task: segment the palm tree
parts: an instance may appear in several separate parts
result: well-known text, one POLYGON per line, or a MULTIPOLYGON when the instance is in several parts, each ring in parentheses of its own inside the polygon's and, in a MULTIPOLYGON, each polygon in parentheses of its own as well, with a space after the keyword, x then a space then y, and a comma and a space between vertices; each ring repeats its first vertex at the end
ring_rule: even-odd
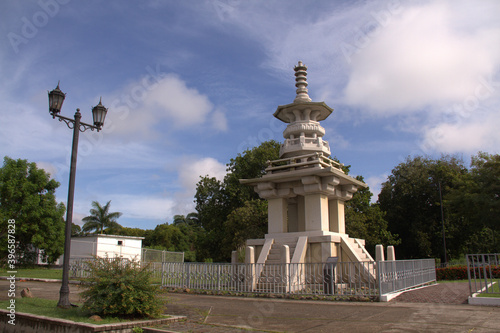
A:
POLYGON ((103 234, 105 228, 108 229, 113 229, 115 230, 123 227, 115 221, 123 214, 120 212, 115 212, 109 213, 110 200, 102 207, 97 201, 93 201, 92 204, 93 209, 90 210, 90 215, 82 219, 83 222, 85 222, 82 229, 83 232, 98 231, 103 234))
POLYGON ((198 215, 196 212, 192 212, 192 213, 187 214, 187 216, 181 215, 174 215, 173 220, 173 225, 179 225, 183 224, 188 225, 194 225, 198 224, 198 215))

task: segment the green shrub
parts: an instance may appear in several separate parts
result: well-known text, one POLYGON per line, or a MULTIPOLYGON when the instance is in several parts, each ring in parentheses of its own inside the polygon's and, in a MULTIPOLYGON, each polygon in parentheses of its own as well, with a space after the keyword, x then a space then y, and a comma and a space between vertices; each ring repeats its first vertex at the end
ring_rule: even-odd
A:
MULTIPOLYGON (((449 266, 451 267, 440 268, 436 268, 436 278, 438 281, 443 280, 468 280, 467 266, 449 266)), ((500 266, 491 266, 491 271, 494 278, 500 278, 500 266)), ((480 273, 476 267, 476 277, 485 275, 482 271, 480 273)), ((471 267, 471 277, 475 276, 474 275, 473 269, 471 267)), ((489 270, 488 273, 489 275, 489 270)))
POLYGON ((135 260, 131 261, 117 258, 113 259, 105 258, 96 258, 88 262, 88 266, 90 273, 90 277, 84 279, 81 286, 85 289, 81 294, 84 301, 83 308, 93 314, 104 316, 113 316, 123 318, 133 318, 156 317, 161 313, 161 302, 158 297, 159 291, 159 286, 151 284, 152 273, 145 266, 141 267, 141 263, 135 260))

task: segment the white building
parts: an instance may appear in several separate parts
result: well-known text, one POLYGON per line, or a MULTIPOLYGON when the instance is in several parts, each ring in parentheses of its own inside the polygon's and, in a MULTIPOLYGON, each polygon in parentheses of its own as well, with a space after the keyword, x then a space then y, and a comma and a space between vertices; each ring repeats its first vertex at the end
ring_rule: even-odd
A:
MULTIPOLYGON (((110 258, 119 257, 136 260, 140 261, 142 252, 142 241, 144 237, 125 236, 100 234, 96 234, 92 235, 71 237, 71 260, 93 258, 94 256, 101 257, 106 257, 110 258)), ((57 260, 56 264, 62 264, 64 255, 57 260)))

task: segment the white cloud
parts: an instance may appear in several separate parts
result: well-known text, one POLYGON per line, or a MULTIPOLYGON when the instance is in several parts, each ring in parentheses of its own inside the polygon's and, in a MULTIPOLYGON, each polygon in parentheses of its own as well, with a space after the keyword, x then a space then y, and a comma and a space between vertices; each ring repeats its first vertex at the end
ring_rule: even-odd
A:
POLYGON ((141 195, 115 195, 112 203, 113 211, 119 211, 124 213, 124 217, 143 219, 161 219, 165 220, 172 215, 172 209, 174 205, 174 201, 170 198, 158 196, 148 195, 143 196, 141 195))
MULTIPOLYGON (((460 101, 477 87, 479 78, 492 75, 500 66, 500 24, 490 25, 481 25, 465 30, 456 19, 468 6, 457 6, 450 2, 432 2, 431 4, 418 7, 410 7, 403 9, 400 15, 393 18, 390 24, 385 27, 379 27, 376 33, 369 36, 365 46, 353 57, 352 69, 345 91, 346 101, 351 104, 361 105, 378 114, 386 115, 406 113, 417 110, 429 104, 446 103, 460 101)), ((487 17, 493 14, 485 13, 487 17)))
POLYGON ((188 87, 187 83, 174 74, 155 73, 155 77, 148 75, 137 81, 129 84, 119 92, 107 98, 111 101, 105 127, 106 132, 129 136, 133 134, 140 134, 146 138, 158 138, 160 134, 155 128, 158 124, 163 123, 172 131, 203 125, 212 120, 209 124, 219 130, 225 130, 227 125, 225 115, 216 109, 207 96, 201 93, 196 89, 188 87))
POLYGON ((226 166, 214 159, 209 157, 200 159, 190 158, 186 157, 180 161, 177 171, 178 173, 178 179, 182 189, 175 197, 175 206, 174 211, 178 214, 186 214, 194 211, 194 207, 195 207, 193 199, 196 192, 196 185, 199 181, 201 177, 208 175, 208 176, 217 178, 219 180, 223 180, 226 173, 226 166))
MULTIPOLYGON (((111 212, 119 212, 124 213, 120 219, 130 220, 128 219, 141 220, 156 220, 160 223, 164 222, 174 214, 177 214, 171 210, 174 206, 174 201, 169 197, 151 194, 145 195, 121 194, 106 194, 106 199, 92 199, 103 205, 106 204, 110 197, 112 199, 110 209, 111 212)), ((82 218, 89 215, 89 211, 91 208, 91 201, 85 201, 85 203, 79 202, 75 202, 73 222, 82 226, 82 218)), ((138 223, 136 227, 141 227, 138 223)))
POLYGON ((215 177, 220 180, 222 180, 226 173, 226 166, 213 158, 206 157, 208 158, 196 159, 186 158, 184 161, 180 163, 178 170, 179 180, 182 185, 186 190, 190 191, 194 191, 196 186, 200 179, 200 176, 204 176, 208 175, 211 177, 215 177))
POLYGON ((201 94, 195 89, 187 87, 186 83, 177 77, 172 75, 167 75, 151 92, 145 100, 144 107, 149 110, 153 110, 158 109, 157 113, 162 117, 166 117, 174 122, 174 124, 183 127, 204 123, 208 114, 212 111, 213 107, 207 96, 201 94))
POLYGON ((473 154, 479 151, 499 152, 500 142, 500 134, 498 130, 498 125, 500 122, 500 115, 496 114, 489 115, 485 118, 481 117, 473 118, 453 124, 449 123, 441 123, 425 131, 421 145, 423 151, 428 153, 437 151, 440 152, 454 153, 463 152, 473 154))

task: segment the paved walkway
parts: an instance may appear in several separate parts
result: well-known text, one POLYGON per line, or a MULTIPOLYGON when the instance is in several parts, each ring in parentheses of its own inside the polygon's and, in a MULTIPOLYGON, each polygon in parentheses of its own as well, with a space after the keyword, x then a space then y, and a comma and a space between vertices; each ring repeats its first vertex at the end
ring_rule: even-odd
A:
MULTIPOLYGON (((186 322, 162 326, 162 332, 246 332, 327 332, 478 332, 497 332, 500 325, 500 307, 483 307, 464 304, 448 304, 437 301, 446 298, 445 293, 456 293, 462 286, 438 285, 412 291, 409 293, 430 293, 434 290, 441 296, 433 298, 434 303, 415 303, 418 297, 413 294, 413 303, 409 303, 404 294, 388 303, 378 303, 307 301, 255 298, 223 297, 186 294, 167 294, 166 313, 184 315, 188 318, 186 322)), ((36 297, 58 299, 60 284, 29 281, 23 282, 18 281, 15 286, 18 295, 23 288, 29 287, 36 297)), ((8 282, 4 280, 0 282, 0 299, 7 299, 8 282)), ((78 287, 70 285, 70 301, 79 302, 78 287)))
POLYGON ((468 304, 469 288, 468 282, 450 282, 448 283, 442 283, 412 290, 407 291, 390 301, 392 302, 421 303, 453 304, 468 304))

